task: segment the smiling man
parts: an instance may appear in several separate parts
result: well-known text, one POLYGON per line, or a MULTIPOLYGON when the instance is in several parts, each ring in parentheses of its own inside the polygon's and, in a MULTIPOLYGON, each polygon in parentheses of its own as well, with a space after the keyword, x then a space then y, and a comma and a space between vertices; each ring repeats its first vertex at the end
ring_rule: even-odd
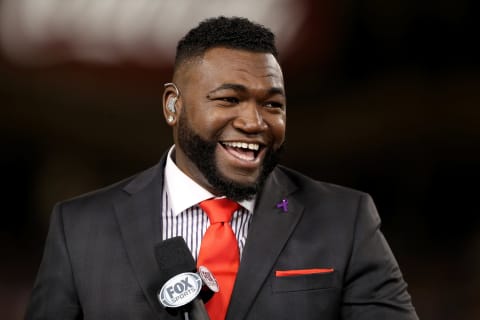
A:
POLYGON ((178 99, 175 112, 165 108, 167 118, 174 131, 176 165, 193 180, 215 195, 223 195, 236 201, 252 198, 261 188, 264 181, 276 164, 277 155, 285 139, 286 102, 283 84, 283 77, 279 64, 272 54, 220 47, 207 49, 202 55, 185 58, 174 74, 174 83, 168 85, 164 94, 165 106, 169 99, 178 99))
POLYGON ((156 259, 167 261, 172 258, 166 254, 154 257, 157 244, 176 236, 183 237, 198 266, 207 267, 217 279, 219 290, 205 305, 210 319, 369 319, 409 320, 417 317, 400 270, 380 229, 380 219, 371 198, 362 192, 317 181, 277 164, 285 140, 286 120, 286 95, 273 34, 267 29, 246 19, 219 17, 203 21, 178 43, 173 81, 164 85, 163 104, 165 119, 173 131, 174 144, 156 166, 107 188, 57 204, 53 212, 44 255, 27 314, 27 319, 182 319, 182 314, 162 307, 157 296, 166 271, 157 265, 156 259))

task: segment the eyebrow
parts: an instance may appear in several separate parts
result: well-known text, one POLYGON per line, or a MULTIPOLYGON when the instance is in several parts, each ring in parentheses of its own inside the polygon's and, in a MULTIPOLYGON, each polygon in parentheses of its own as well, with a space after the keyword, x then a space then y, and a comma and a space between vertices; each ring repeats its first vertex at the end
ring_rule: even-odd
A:
MULTIPOLYGON (((210 94, 216 93, 217 91, 226 90, 232 90, 236 91, 245 92, 247 91, 247 87, 243 86, 245 85, 230 83, 225 83, 207 93, 209 97, 210 94)), ((273 87, 268 90, 268 95, 274 95, 276 94, 285 95, 283 88, 279 87, 273 87)))

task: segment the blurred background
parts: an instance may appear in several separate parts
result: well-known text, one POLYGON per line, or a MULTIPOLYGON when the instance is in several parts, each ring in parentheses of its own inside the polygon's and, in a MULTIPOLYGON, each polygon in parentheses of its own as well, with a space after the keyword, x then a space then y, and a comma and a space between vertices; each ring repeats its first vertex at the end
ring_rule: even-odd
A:
POLYGON ((246 16, 271 28, 277 34, 288 94, 287 148, 283 163, 316 178, 369 192, 375 200, 383 221, 383 230, 401 266, 419 316, 423 319, 480 319, 480 242, 479 193, 480 135, 479 2, 474 0, 270 0, 219 1, 157 0, 70 0, 0 0, 0 167, 1 171, 0 274, 0 315, 5 320, 22 318, 41 257, 51 209, 55 202, 107 185, 155 164, 171 143, 171 135, 161 112, 162 84, 170 80, 175 45, 182 35, 204 18, 221 14, 246 16))

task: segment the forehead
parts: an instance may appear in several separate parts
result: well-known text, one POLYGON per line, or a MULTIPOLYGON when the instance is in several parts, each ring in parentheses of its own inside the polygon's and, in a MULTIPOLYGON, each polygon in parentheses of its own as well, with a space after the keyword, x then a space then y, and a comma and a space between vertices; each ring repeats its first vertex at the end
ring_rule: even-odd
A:
POLYGON ((204 55, 196 61, 189 64, 185 69, 185 80, 189 83, 186 85, 203 86, 207 88, 213 88, 225 83, 234 83, 243 85, 248 88, 253 89, 269 89, 273 87, 279 88, 283 88, 283 77, 281 69, 275 57, 269 53, 260 53, 234 49, 222 48, 214 48, 206 51, 204 55))

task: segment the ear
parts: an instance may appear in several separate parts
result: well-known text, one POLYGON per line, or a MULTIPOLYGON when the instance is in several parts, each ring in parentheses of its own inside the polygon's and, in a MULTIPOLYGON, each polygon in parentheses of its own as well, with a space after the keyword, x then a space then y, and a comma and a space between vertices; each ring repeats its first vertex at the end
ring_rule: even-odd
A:
POLYGON ((179 102, 179 98, 175 89, 171 86, 166 86, 163 95, 162 104, 163 102, 163 111, 165 119, 168 125, 173 126, 177 123, 177 110, 179 102))

